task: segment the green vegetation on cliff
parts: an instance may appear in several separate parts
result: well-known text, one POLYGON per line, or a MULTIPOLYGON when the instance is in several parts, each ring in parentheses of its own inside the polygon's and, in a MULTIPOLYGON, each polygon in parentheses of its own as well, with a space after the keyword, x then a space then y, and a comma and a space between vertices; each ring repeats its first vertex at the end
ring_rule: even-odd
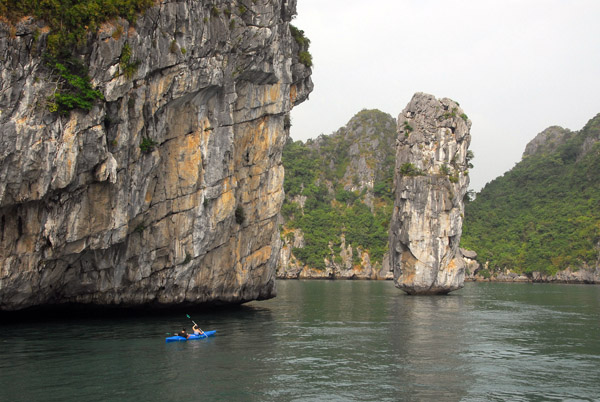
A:
POLYGON ((568 267, 575 269, 585 266, 594 266, 598 263, 600 243, 600 115, 596 115, 580 132, 575 133, 562 144, 548 152, 541 151, 527 156, 510 171, 486 185, 473 201, 466 205, 461 246, 477 251, 479 262, 489 261, 491 270, 511 269, 521 273, 539 272, 551 274, 568 267))
POLYGON ((104 22, 116 17, 121 17, 133 22, 138 14, 153 5, 153 0, 0 0, 0 14, 12 22, 16 22, 19 18, 29 15, 42 20, 49 25, 51 32, 48 38, 48 49, 55 55, 62 51, 69 52, 71 47, 82 44, 88 32, 93 32, 104 22))
POLYGON ((92 87, 86 68, 79 59, 73 56, 75 49, 85 43, 88 32, 95 32, 100 24, 113 18, 121 17, 133 22, 140 12, 153 5, 153 0, 0 0, 0 16, 11 23, 15 23, 21 18, 29 15, 44 21, 50 29, 47 39, 46 48, 47 52, 45 56, 46 64, 58 79, 61 85, 54 95, 53 99, 49 99, 48 106, 50 111, 65 114, 74 109, 90 110, 95 100, 102 98, 102 94, 92 87))
POLYGON ((53 99, 49 100, 48 105, 50 112, 57 112, 61 114, 68 114, 69 111, 77 108, 88 111, 91 110, 94 101, 103 98, 102 93, 92 87, 86 68, 79 60, 71 57, 67 57, 60 59, 47 55, 46 60, 47 64, 60 79, 61 85, 61 89, 56 91, 53 99))
POLYGON ((290 26, 290 31, 297 44, 299 48, 298 53, 299 61, 307 67, 312 67, 312 56, 309 51, 310 44, 310 40, 305 36, 304 31, 299 29, 291 24, 290 26))
POLYGON ((368 251, 371 262, 381 262, 387 249, 389 223, 393 206, 392 191, 396 131, 395 120, 390 116, 377 110, 363 110, 351 119, 347 126, 328 136, 323 136, 305 143, 288 141, 284 149, 282 159, 286 174, 284 184, 286 199, 281 210, 285 220, 284 229, 291 236, 290 229, 301 229, 304 236, 304 248, 293 248, 294 255, 306 265, 319 269, 325 269, 325 257, 339 263, 343 234, 346 246, 351 245, 353 249, 353 264, 361 263, 356 250, 368 251))

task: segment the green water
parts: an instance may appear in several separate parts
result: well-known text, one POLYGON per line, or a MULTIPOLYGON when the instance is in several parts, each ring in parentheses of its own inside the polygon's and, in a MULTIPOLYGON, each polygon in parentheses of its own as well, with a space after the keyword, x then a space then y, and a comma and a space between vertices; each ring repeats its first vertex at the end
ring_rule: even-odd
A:
POLYGON ((184 313, 148 315, 110 319, 102 318, 0 324, 0 401, 14 401, 386 401, 417 400, 482 401, 600 400, 600 286, 508 284, 467 284, 463 290, 442 298, 405 296, 389 282, 348 281, 279 281, 277 299, 251 303, 239 309, 211 312, 188 312, 203 329, 218 329, 217 335, 207 340, 165 344, 163 337, 184 325, 192 327, 184 313))

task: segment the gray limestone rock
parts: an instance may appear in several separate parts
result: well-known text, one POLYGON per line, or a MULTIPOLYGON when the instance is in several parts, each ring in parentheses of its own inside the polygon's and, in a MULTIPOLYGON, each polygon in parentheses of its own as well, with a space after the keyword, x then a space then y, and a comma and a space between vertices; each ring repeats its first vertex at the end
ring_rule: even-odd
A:
POLYGON ((570 130, 557 126, 551 126, 540 133, 532 140, 527 144, 522 158, 538 153, 554 151, 557 147, 565 143, 573 134, 570 130))
POLYGON ((437 99, 432 95, 417 93, 399 116, 396 161, 394 181, 395 201, 390 230, 390 263, 396 286, 410 294, 445 294, 463 287, 465 271, 464 261, 459 249, 461 235, 464 206, 463 200, 469 184, 467 152, 470 141, 470 129, 471 123, 457 103, 447 98, 437 99))
POLYGON ((0 261, 0 310, 17 310, 33 306, 69 303, 123 306, 219 303, 241 303, 275 296, 275 269, 281 243, 276 219, 283 199, 281 153, 287 134, 284 122, 292 107, 305 100, 312 89, 311 71, 298 61, 298 46, 288 28, 296 7, 296 0, 268 0, 245 3, 245 9, 233 1, 217 1, 220 10, 231 9, 231 15, 211 12, 212 3, 183 0, 165 0, 145 12, 133 25, 122 19, 106 22, 76 54, 88 66, 92 83, 104 94, 90 112, 73 111, 66 117, 49 111, 47 102, 57 89, 54 77, 42 61, 48 31, 41 22, 24 19, 16 25, 18 35, 12 36, 8 26, 0 21, 0 261), (126 43, 138 68, 125 74, 119 60, 126 43))
POLYGON ((460 247, 460 252, 461 252, 464 258, 466 258, 474 260, 477 258, 477 254, 476 252, 472 250, 468 250, 461 248, 460 247))

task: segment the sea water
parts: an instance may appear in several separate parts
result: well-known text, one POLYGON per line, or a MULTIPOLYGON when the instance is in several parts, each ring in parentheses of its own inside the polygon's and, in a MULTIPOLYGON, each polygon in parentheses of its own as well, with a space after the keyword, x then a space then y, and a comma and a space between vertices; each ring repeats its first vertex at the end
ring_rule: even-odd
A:
POLYGON ((458 401, 485 401, 600 400, 600 286, 586 285, 467 283, 464 289, 446 296, 407 296, 388 282, 361 281, 278 281, 278 297, 269 301, 253 302, 234 309, 146 314, 112 317, 92 315, 0 323, 0 401, 411 401, 415 400, 458 401), (193 326, 186 313, 205 330, 217 329, 217 336, 203 340, 167 344, 163 338, 185 326, 189 330, 193 326))

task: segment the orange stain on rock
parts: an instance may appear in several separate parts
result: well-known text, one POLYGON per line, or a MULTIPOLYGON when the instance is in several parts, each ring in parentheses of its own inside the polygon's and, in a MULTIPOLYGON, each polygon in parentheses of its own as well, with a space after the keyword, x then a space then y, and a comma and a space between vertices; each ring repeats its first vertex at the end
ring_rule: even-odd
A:
POLYGON ((272 102, 276 102, 280 99, 281 95, 281 93, 280 89, 281 84, 276 84, 272 86, 271 87, 269 92, 270 94, 270 101, 272 102))
POLYGON ((452 259, 448 264, 446 270, 451 272, 454 271, 458 270, 458 267, 456 263, 456 259, 452 259))
POLYGON ((193 185, 198 181, 199 169, 202 159, 200 145, 200 137, 199 132, 186 136, 181 148, 179 149, 180 157, 178 167, 179 175, 179 179, 184 181, 185 185, 193 185))
POLYGON ((266 246, 256 251, 247 257, 244 265, 247 269, 249 267, 254 268, 264 264, 268 261, 271 255, 272 251, 271 246, 266 246))

